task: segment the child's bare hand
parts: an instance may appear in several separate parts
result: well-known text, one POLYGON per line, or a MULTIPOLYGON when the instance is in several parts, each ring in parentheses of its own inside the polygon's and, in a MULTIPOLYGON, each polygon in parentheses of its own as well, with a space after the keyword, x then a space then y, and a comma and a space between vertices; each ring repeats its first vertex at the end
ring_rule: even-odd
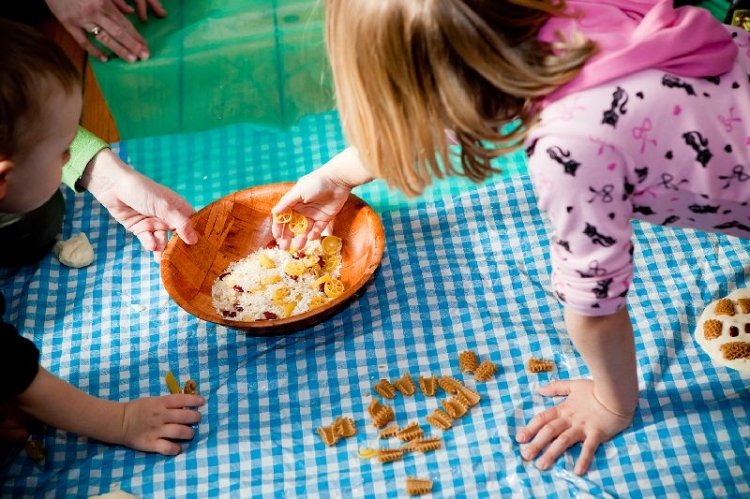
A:
POLYGON ((304 176, 283 196, 272 210, 273 216, 292 210, 308 218, 307 230, 295 236, 289 229, 288 224, 283 224, 273 221, 272 232, 281 249, 288 249, 291 244, 296 248, 302 248, 309 241, 319 238, 322 232, 340 211, 346 202, 352 189, 330 177, 317 172, 313 172, 304 176))
POLYGON ((535 464, 541 469, 546 470, 569 448, 579 442, 583 442, 581 453, 575 467, 575 473, 581 475, 587 471, 595 453, 600 444, 609 440, 629 426, 632 421, 632 416, 626 417, 616 415, 601 404, 594 395, 594 382, 587 380, 574 380, 570 381, 556 381, 540 389, 539 393, 546 396, 567 396, 566 400, 554 407, 536 415, 529 423, 516 434, 517 443, 528 443, 520 453, 525 460, 533 460, 546 446, 546 450, 535 464))
POLYGON ((195 434, 191 425, 198 423, 201 418, 200 412, 189 408, 202 406, 206 401, 200 396, 196 395, 175 394, 154 398, 142 398, 125 403, 122 430, 123 444, 135 449, 150 452, 155 452, 167 455, 178 455, 182 449, 180 445, 172 440, 191 440, 195 434))

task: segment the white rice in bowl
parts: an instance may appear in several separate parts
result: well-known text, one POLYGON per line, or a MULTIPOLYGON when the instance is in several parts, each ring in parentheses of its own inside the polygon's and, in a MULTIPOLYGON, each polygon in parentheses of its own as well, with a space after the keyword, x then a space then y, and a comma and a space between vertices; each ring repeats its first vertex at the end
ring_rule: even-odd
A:
POLYGON ((287 251, 276 248, 264 248, 256 250, 244 259, 231 263, 223 273, 217 278, 212 287, 213 304, 219 314, 226 319, 241 321, 267 320, 288 317, 306 312, 333 299, 344 290, 339 279, 341 266, 341 240, 328 235, 339 243, 335 251, 324 252, 320 241, 311 241, 303 250, 287 251))

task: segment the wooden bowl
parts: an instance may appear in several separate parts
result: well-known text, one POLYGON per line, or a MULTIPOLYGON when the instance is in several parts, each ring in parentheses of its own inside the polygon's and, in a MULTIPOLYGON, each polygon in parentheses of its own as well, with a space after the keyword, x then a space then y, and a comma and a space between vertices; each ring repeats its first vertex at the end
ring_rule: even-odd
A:
POLYGON ((335 313, 368 282, 380 263, 384 247, 384 230, 378 215, 360 198, 352 194, 332 224, 334 234, 343 239, 341 277, 346 289, 341 296, 312 311, 281 319, 248 321, 228 320, 218 313, 212 303, 212 284, 230 263, 244 258, 257 249, 265 246, 273 240, 271 209, 286 191, 292 187, 293 183, 277 183, 250 188, 224 197, 206 206, 191 217, 192 224, 199 235, 198 243, 188 246, 178 237, 171 238, 163 254, 161 265, 161 278, 168 293, 183 310, 204 320, 246 330, 250 335, 267 336, 283 334, 312 326, 335 313))

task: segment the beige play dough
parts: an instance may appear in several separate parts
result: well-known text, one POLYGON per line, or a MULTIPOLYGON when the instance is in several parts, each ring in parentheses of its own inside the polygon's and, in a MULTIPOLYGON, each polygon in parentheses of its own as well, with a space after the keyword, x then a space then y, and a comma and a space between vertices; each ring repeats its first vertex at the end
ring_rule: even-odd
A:
POLYGON ((80 233, 65 241, 58 241, 55 245, 55 253, 61 263, 69 267, 78 268, 84 267, 90 265, 94 259, 94 251, 85 234, 86 233, 80 233))
POLYGON ((750 300, 750 289, 746 288, 734 291, 726 297, 710 303, 704 310, 699 318, 695 332, 695 339, 716 364, 745 372, 750 372, 750 355, 732 359, 726 359, 727 351, 742 352, 750 352, 750 325, 750 312, 745 314, 739 300, 750 300), (719 321, 708 324, 714 326, 707 335, 704 325, 707 321, 719 321), (719 311, 724 310, 734 314, 722 313, 717 313, 717 305, 720 301, 719 311), (721 300, 731 300, 731 302, 721 300))

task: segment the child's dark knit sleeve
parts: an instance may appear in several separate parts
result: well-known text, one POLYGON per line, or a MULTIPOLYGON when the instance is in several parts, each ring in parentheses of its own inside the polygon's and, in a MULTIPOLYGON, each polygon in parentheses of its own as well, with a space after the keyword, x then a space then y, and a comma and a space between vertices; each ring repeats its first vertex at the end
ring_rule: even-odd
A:
POLYGON ((5 311, 5 298, 0 292, 0 381, 0 402, 6 401, 25 391, 36 377, 38 371, 39 353, 34 343, 20 335, 15 327, 7 323, 1 318, 5 311))

